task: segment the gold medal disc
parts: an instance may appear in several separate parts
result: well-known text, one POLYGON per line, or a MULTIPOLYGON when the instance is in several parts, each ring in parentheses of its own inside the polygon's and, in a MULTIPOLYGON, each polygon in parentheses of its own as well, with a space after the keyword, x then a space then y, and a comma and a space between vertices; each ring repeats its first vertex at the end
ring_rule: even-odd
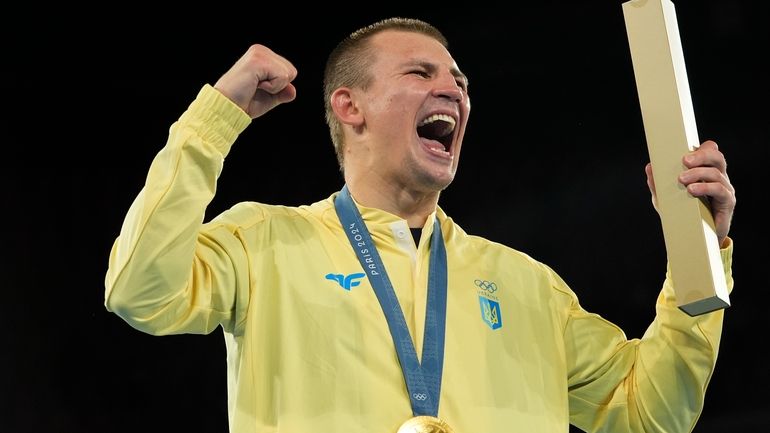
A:
POLYGON ((397 433, 454 433, 451 427, 445 422, 437 417, 429 416, 418 416, 408 420, 400 426, 397 433))

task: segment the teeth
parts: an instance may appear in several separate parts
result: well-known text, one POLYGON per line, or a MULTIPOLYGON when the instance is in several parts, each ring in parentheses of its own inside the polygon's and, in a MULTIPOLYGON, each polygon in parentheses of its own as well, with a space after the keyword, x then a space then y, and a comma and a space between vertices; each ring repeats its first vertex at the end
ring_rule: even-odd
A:
POLYGON ((444 114, 434 114, 421 121, 417 126, 420 127, 436 121, 443 121, 448 123, 451 125, 449 131, 453 130, 457 122, 451 116, 444 114))

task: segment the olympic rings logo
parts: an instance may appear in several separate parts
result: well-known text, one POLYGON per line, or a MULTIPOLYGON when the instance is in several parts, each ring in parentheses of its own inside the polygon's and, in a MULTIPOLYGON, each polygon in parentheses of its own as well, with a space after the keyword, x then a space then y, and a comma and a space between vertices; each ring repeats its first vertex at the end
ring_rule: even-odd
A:
POLYGON ((495 293, 498 289, 497 285, 493 282, 478 279, 474 281, 474 284, 480 288, 490 293, 495 293))
POLYGON ((423 393, 415 393, 411 396, 413 396, 413 398, 419 401, 425 401, 427 398, 427 394, 423 393))

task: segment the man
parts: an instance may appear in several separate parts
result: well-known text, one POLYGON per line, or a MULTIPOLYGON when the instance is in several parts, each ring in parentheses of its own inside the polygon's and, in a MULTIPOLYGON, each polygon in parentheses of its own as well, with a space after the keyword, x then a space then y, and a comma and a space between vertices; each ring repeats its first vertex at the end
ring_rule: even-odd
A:
MULTIPOLYGON (((325 84, 327 120, 346 183, 342 190, 312 205, 295 208, 243 202, 202 225, 204 211, 213 196, 224 159, 239 133, 253 120, 296 97, 294 65, 264 46, 254 45, 212 87, 207 85, 171 129, 168 142, 153 162, 144 188, 131 207, 112 251, 106 281, 106 306, 136 328, 152 334, 207 333, 222 325, 228 350, 229 423, 231 432, 566 432, 569 422, 587 431, 691 431, 702 409, 704 393, 717 357, 723 310, 692 318, 679 310, 668 278, 659 298, 656 318, 642 339, 627 340, 620 328, 581 308, 574 293, 550 268, 515 250, 465 233, 438 206, 439 194, 454 179, 470 109, 467 81, 447 50, 445 38, 432 26, 417 20, 389 19, 355 32, 335 49, 326 65, 325 84)), ((683 160, 686 167, 679 180, 693 196, 710 197, 729 287, 732 244, 727 235, 735 201, 724 158, 713 142, 707 142, 683 160)), ((648 185, 655 191, 648 165, 648 185)))

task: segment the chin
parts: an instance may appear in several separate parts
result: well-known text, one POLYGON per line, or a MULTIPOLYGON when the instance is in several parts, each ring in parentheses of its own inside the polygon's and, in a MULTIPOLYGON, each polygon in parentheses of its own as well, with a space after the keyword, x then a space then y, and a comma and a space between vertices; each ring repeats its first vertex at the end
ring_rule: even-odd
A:
POLYGON ((417 180, 417 184, 426 190, 431 191, 441 191, 447 188, 451 184, 454 179, 454 174, 443 173, 439 175, 424 172, 418 174, 417 180))
POLYGON ((449 166, 426 163, 423 161, 405 160, 402 165, 402 173, 405 177, 402 179, 408 184, 412 184, 418 190, 426 192, 438 192, 444 190, 451 184, 455 177, 455 168, 449 166))

